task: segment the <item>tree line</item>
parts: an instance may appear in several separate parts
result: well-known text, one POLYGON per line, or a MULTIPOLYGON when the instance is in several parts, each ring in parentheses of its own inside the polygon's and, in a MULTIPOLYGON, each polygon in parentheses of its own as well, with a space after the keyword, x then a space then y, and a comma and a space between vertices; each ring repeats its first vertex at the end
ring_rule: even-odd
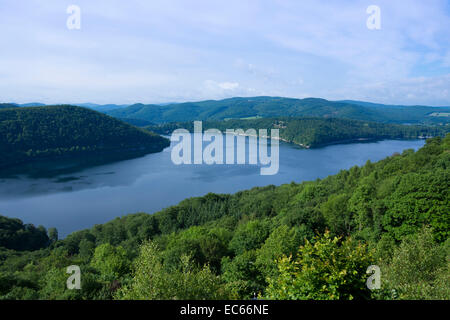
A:
MULTIPOLYGON (((279 129, 280 138, 287 142, 311 148, 323 146, 328 144, 343 143, 358 140, 403 139, 413 139, 439 136, 443 136, 450 131, 450 126, 398 125, 400 124, 389 124, 345 119, 331 118, 326 119, 320 118, 259 118, 255 119, 231 119, 224 121, 203 121, 203 130, 214 128, 224 132, 228 129, 279 129)), ((164 124, 147 126, 146 129, 162 134, 170 134, 176 129, 183 128, 193 132, 193 122, 176 122, 164 124)))

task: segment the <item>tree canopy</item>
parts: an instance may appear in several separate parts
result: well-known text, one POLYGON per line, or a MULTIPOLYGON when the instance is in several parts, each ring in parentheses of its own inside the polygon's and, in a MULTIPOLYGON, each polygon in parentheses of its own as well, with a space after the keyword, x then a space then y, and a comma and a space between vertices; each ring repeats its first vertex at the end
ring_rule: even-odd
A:
POLYGON ((375 163, 368 162, 363 166, 341 171, 337 174, 313 181, 255 188, 230 195, 210 194, 185 200, 176 205, 153 214, 139 213, 117 218, 107 223, 73 233, 58 241, 53 230, 51 240, 41 232, 46 244, 37 248, 26 246, 37 231, 14 219, 2 218, 0 222, 0 299, 184 299, 252 298, 256 296, 277 299, 450 299, 448 287, 449 262, 450 203, 450 133, 444 138, 429 139, 419 151, 407 150, 375 163), (65 267, 76 264, 80 266, 82 274, 82 291, 65 289, 65 267), (370 264, 381 267, 381 289, 369 291, 364 284, 368 276, 365 271, 370 264))
MULTIPOLYGON (((203 121, 202 125, 203 131, 212 128, 221 130, 223 133, 228 129, 241 129, 246 130, 251 128, 256 130, 263 129, 268 129, 267 134, 270 135, 270 129, 278 129, 280 137, 283 141, 300 145, 304 147, 311 148, 323 146, 328 144, 343 143, 354 141, 389 139, 413 139, 439 136, 443 136, 450 131, 450 126, 398 125, 400 124, 386 124, 373 122, 333 118, 294 118, 264 118, 239 120, 233 119, 222 121, 203 121)), ((179 122, 147 126, 146 129, 162 134, 170 134, 176 129, 183 128, 193 132, 194 128, 193 122, 179 122)))
POLYGON ((79 155, 108 154, 117 153, 143 154, 160 151, 169 145, 169 141, 161 136, 133 126, 95 111, 79 107, 65 105, 63 106, 28 107, 0 109, 0 152, 2 156, 0 160, 0 167, 39 159, 71 157, 79 155))

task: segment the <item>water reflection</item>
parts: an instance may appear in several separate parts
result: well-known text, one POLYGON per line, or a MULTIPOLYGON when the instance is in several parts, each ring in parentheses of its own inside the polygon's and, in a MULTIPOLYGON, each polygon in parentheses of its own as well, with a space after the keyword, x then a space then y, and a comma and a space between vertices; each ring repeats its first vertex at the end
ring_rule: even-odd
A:
POLYGON ((91 227, 95 224, 105 222, 128 213, 143 212, 151 213, 177 203, 185 198, 204 195, 209 192, 222 193, 232 193, 257 186, 278 185, 293 181, 298 182, 325 177, 356 165, 363 165, 367 160, 376 161, 408 148, 417 149, 423 145, 424 141, 401 141, 387 140, 377 142, 336 145, 310 150, 300 149, 284 143, 280 144, 280 168, 278 174, 271 176, 261 176, 259 165, 174 165, 170 158, 170 147, 161 152, 133 159, 92 166, 75 162, 51 163, 34 165, 21 172, 10 170, 0 177, 0 214, 21 219, 27 223, 41 224, 47 227, 57 227, 61 236, 80 229, 91 227))
POLYGON ((103 186, 112 186, 129 185, 136 181, 138 177, 145 173, 148 168, 140 162, 145 158, 145 162, 152 159, 152 156, 157 154, 149 154, 147 155, 135 155, 138 157, 133 159, 124 161, 124 159, 129 159, 129 155, 119 156, 94 156, 57 160, 48 160, 5 168, 0 171, 0 198, 25 197, 47 193, 76 191, 88 188, 97 188, 103 186))

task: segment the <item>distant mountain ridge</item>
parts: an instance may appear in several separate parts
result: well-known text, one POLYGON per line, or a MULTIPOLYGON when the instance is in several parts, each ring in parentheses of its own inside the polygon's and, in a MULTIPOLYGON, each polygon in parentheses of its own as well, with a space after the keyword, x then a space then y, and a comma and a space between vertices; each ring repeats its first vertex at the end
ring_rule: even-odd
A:
MULTIPOLYGON (((104 105, 92 103, 82 103, 78 104, 68 104, 71 105, 78 106, 87 108, 102 112, 110 111, 115 109, 124 108, 129 106, 129 104, 118 105, 116 104, 104 104, 104 105)), ((27 107, 33 107, 48 106, 47 104, 36 102, 32 102, 30 103, 19 104, 17 103, 0 103, 0 109, 3 108, 27 107)))
POLYGON ((88 108, 101 112, 105 112, 117 109, 124 108, 130 106, 127 104, 122 105, 112 104, 104 104, 104 105, 92 103, 82 103, 80 104, 73 104, 75 105, 88 108))
MULTIPOLYGON (((260 117, 264 118, 275 117, 308 117, 341 118, 388 123, 417 124, 443 124, 450 123, 450 106, 436 107, 416 105, 412 106, 383 104, 352 100, 331 101, 319 98, 309 98, 301 99, 280 97, 260 96, 258 97, 237 97, 219 100, 208 100, 193 102, 148 104, 138 103, 130 105, 124 104, 104 104, 86 103, 72 104, 102 112, 122 120, 129 119, 131 123, 163 123, 200 120, 222 120, 260 117)), ((44 106, 44 104, 35 102, 25 104, 5 103, 0 105, 0 109, 5 108, 31 106, 44 106)))
POLYGON ((384 108, 388 107, 399 108, 418 107, 430 108, 450 108, 450 106, 432 106, 434 107, 423 105, 408 105, 388 104, 376 103, 363 101, 357 100, 339 100, 335 102, 339 102, 348 103, 369 107, 377 107, 384 108))
POLYGON ((368 103, 364 103, 332 101, 318 98, 310 98, 300 99, 277 97, 251 97, 245 98, 238 97, 220 100, 208 100, 204 101, 179 103, 166 105, 146 104, 137 103, 128 107, 105 112, 110 115, 119 118, 128 118, 145 120, 155 123, 162 123, 201 120, 216 120, 237 119, 259 117, 265 118, 274 117, 308 117, 341 118, 388 123, 410 123, 419 124, 450 123, 449 117, 439 116, 433 116, 432 113, 450 113, 450 107, 406 106, 399 106, 379 105, 375 106, 368 103))

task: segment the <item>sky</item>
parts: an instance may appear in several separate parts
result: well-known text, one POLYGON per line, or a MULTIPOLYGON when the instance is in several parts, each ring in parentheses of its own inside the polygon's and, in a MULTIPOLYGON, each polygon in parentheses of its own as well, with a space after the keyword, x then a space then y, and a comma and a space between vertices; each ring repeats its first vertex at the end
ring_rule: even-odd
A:
POLYGON ((328 0, 236 0, 39 0, 0 0, 0 102, 84 103, 117 104, 178 102, 226 98, 236 96, 281 96, 298 98, 317 97, 333 100, 349 99, 392 104, 450 106, 450 0, 370 0, 366 1, 328 0), (371 15, 366 9, 375 4, 380 10, 380 29, 368 29, 367 22, 371 15), (68 29, 66 20, 75 21, 67 10, 72 4, 80 8, 80 29, 68 29))

